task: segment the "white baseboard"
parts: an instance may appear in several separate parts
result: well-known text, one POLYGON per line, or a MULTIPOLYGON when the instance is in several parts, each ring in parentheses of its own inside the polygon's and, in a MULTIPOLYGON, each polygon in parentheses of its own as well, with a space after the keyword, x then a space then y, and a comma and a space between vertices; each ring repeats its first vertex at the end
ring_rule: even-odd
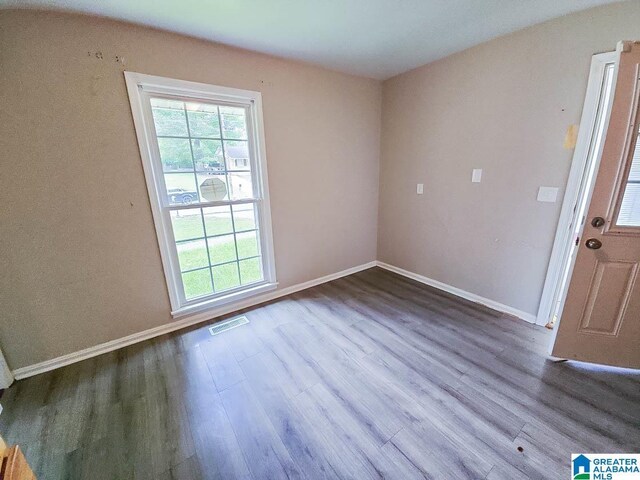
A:
POLYGON ((368 263, 298 284, 270 292, 229 305, 224 305, 214 310, 192 315, 183 319, 136 333, 72 353, 14 370, 12 375, 18 380, 39 374, 125 347, 132 344, 140 342, 227 314, 284 296, 364 270, 377 266, 376 260, 368 263))
POLYGON ((536 316, 526 312, 478 295, 413 272, 382 262, 378 261, 376 266, 436 288, 471 301, 477 303, 481 304, 493 309, 519 318, 530 323, 536 323, 536 316))
POLYGON ((199 323, 284 296, 361 271, 377 266, 471 301, 487 306, 498 311, 512 315, 531 323, 535 323, 536 317, 531 314, 435 280, 380 261, 374 261, 319 278, 270 292, 230 305, 224 305, 213 311, 195 314, 177 321, 146 330, 49 360, 13 370, 13 376, 18 380, 49 371, 112 351, 199 323))

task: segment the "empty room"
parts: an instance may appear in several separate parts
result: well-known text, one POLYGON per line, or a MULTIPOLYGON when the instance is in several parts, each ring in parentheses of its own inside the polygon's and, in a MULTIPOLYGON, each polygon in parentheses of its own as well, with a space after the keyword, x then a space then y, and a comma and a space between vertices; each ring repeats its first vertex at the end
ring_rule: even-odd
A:
POLYGON ((326 0, 0 0, 0 480, 399 479, 640 479, 640 0, 326 0))

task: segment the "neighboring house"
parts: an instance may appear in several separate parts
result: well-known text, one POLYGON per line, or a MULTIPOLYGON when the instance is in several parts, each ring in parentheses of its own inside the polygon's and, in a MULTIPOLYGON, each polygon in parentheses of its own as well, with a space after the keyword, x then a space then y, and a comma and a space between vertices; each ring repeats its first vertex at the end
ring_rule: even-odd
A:
MULTIPOLYGON (((238 145, 227 146, 225 150, 225 154, 227 162, 227 169, 232 170, 239 169, 244 170, 249 167, 249 152, 246 144, 238 145)), ((221 147, 219 147, 213 156, 213 160, 209 158, 204 158, 200 160, 196 160, 196 166, 201 170, 212 170, 210 171, 224 170, 222 163, 223 156, 221 147)))
POLYGON ((227 160, 228 169, 246 169, 249 165, 249 152, 246 144, 227 146, 225 152, 227 160))

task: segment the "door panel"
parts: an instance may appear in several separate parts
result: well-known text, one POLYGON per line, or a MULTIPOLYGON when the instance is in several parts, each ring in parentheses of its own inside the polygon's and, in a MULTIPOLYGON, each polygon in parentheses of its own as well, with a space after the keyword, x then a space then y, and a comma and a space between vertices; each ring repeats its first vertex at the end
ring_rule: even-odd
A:
POLYGON ((617 335, 622 319, 625 315, 631 293, 634 287, 638 263, 610 261, 597 261, 594 278, 592 280, 581 323, 580 332, 610 335, 617 335), (617 294, 623 291, 622 295, 617 294))
POLYGON ((600 164, 575 264, 552 352, 554 356, 619 366, 640 368, 640 284, 637 280, 640 260, 640 225, 634 219, 640 219, 640 189, 637 201, 634 194, 640 185, 640 152, 638 147, 640 78, 640 43, 624 42, 619 45, 619 62, 613 103, 600 164), (604 225, 590 224, 595 217, 605 218, 604 225))

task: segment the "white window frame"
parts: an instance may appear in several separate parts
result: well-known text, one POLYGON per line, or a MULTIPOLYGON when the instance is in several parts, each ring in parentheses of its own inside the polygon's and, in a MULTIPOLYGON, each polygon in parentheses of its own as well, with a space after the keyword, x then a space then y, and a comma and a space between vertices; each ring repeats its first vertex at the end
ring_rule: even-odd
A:
MULTIPOLYGON (((202 312, 245 299, 277 288, 272 232, 262 110, 262 100, 260 92, 211 85, 137 73, 128 71, 124 73, 149 196, 165 276, 172 310, 171 314, 175 318, 202 312), (228 204, 255 203, 258 215, 257 219, 264 279, 260 282, 190 300, 185 297, 176 247, 164 183, 164 179, 149 97, 154 95, 212 102, 246 108, 248 141, 255 197, 248 202, 244 200, 222 202, 228 204)), ((221 202, 204 202, 190 206, 214 207, 221 202)))

